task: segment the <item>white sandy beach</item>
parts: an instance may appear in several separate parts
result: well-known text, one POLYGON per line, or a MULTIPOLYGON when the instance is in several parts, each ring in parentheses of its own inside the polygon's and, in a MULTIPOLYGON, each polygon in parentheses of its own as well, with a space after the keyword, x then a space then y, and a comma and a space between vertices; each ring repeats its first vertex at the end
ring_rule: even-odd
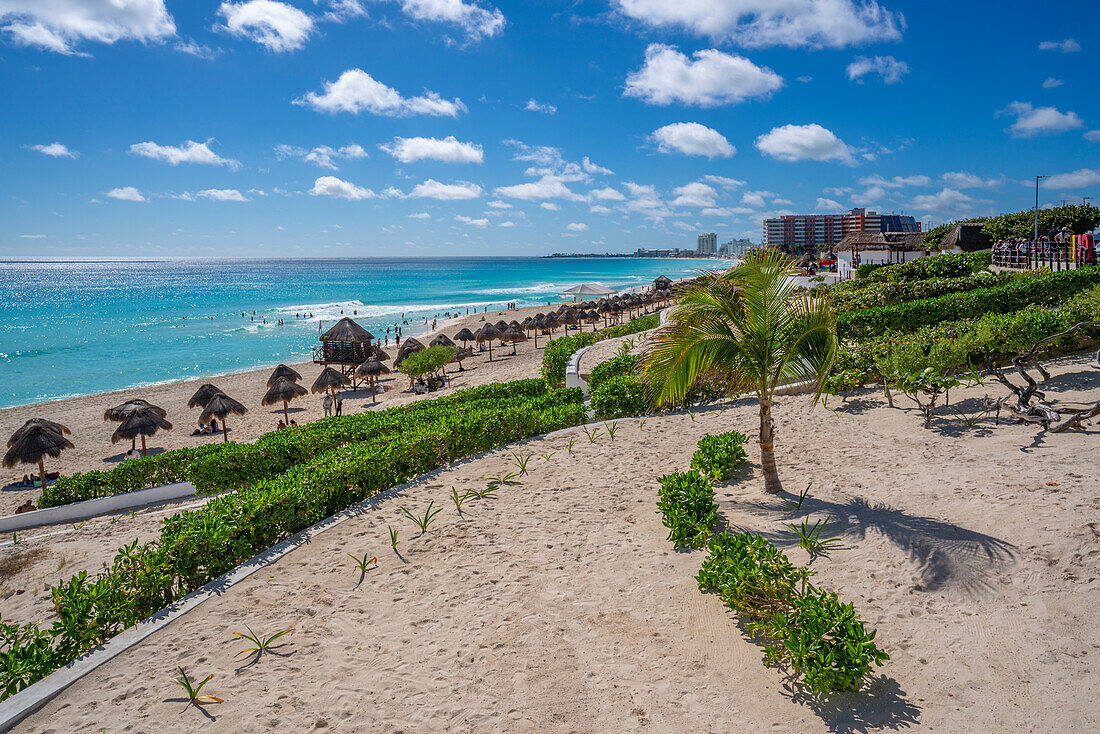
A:
MULTIPOLYGON (((522 484, 501 490, 499 500, 470 500, 459 517, 447 498, 451 488, 484 487, 484 478, 510 469, 507 449, 443 471, 398 497, 345 522, 191 612, 80 681, 16 729, 29 732, 199 730, 265 731, 690 732, 707 731, 862 732, 882 729, 919 732, 1090 731, 1100 727, 1100 706, 1093 695, 1099 658, 1100 474, 1089 457, 1099 429, 1043 437, 1034 426, 982 424, 969 430, 946 409, 927 431, 915 410, 890 410, 877 392, 864 391, 846 403, 811 409, 807 396, 783 396, 777 402, 777 458, 788 495, 812 487, 798 519, 830 516, 829 534, 843 538, 843 548, 812 562, 819 583, 854 603, 892 657, 863 694, 810 698, 780 672, 761 666, 761 651, 717 597, 700 593, 694 579, 704 553, 672 550, 655 508, 657 476, 685 468, 701 435, 733 429, 755 436, 756 407, 746 399, 728 408, 624 421, 612 441, 604 431, 593 445, 581 432, 570 456, 567 435, 532 440, 516 450, 538 454, 522 484), (247 625, 267 633, 293 625, 295 631, 276 651, 249 665, 231 634, 247 625), (204 691, 227 700, 204 709, 186 708, 171 677, 178 665, 199 678, 215 674, 204 691), (421 538, 399 508, 421 511, 431 500, 446 507, 437 524, 421 538), (361 585, 346 553, 365 553, 381 561, 361 585), (389 548, 387 524, 400 529, 400 557, 389 548)), ((732 529, 762 532, 802 565, 811 559, 794 545, 780 498, 764 496, 753 444, 749 466, 717 489, 723 521, 732 529)), ((1047 393, 1064 402, 1082 401, 1100 385, 1100 372, 1084 357, 1053 362, 1047 393)), ((52 541, 32 541, 17 552, 42 554, 24 570, 41 580, 59 561, 52 541)), ((951 391, 955 407, 973 412, 985 393, 1001 394, 999 385, 951 391)), ((81 545, 77 532, 65 554, 104 558, 107 543, 81 545)))

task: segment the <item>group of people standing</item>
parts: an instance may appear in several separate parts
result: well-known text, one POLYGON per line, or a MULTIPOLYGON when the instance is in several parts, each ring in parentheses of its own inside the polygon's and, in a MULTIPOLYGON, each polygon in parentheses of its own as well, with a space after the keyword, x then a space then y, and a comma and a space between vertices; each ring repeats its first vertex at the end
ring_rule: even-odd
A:
POLYGON ((1005 267, 1028 267, 1032 260, 1054 260, 1081 265, 1092 265, 1097 263, 1094 237, 1092 233, 1075 234, 1066 226, 1051 235, 1041 236, 1038 241, 1027 238, 1014 238, 998 241, 992 245, 992 264, 1005 267))

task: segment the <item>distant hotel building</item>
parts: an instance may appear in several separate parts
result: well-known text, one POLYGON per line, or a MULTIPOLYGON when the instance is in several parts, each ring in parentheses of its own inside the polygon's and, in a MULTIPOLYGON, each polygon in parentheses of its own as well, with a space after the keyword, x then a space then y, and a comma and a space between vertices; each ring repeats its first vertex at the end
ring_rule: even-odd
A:
POLYGON ((696 253, 701 256, 713 256, 717 254, 717 233, 706 233, 698 236, 698 243, 696 253))
POLYGON ((921 231, 921 225, 912 216, 895 214, 883 215, 859 207, 842 214, 828 215, 789 215, 764 220, 764 245, 771 247, 777 247, 787 252, 799 255, 811 252, 820 252, 833 248, 848 234, 863 231, 910 233, 921 231))

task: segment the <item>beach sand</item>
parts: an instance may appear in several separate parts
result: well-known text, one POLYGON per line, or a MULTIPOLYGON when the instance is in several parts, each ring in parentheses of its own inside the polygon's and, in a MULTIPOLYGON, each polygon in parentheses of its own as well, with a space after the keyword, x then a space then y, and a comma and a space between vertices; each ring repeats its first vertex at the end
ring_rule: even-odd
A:
MULTIPOLYGON (((200 410, 187 408, 187 402, 201 384, 210 382, 246 405, 248 412, 243 416, 229 416, 230 440, 251 441, 274 428, 283 417, 282 406, 260 406, 271 367, 227 375, 124 390, 0 410, 0 435, 8 436, 31 417, 44 417, 61 423, 73 430, 70 439, 76 448, 65 451, 59 459, 47 459, 46 469, 67 474, 92 470, 106 470, 117 466, 131 446, 129 441, 111 444, 111 435, 119 424, 102 420, 105 410, 138 397, 165 408, 174 429, 147 439, 150 453, 195 446, 222 440, 222 436, 190 436, 198 422, 200 410)), ((540 336, 537 351, 531 340, 519 344, 513 357, 511 345, 500 351, 494 347, 492 363, 485 352, 464 361, 462 372, 453 364, 446 370, 451 379, 448 387, 427 397, 437 397, 461 388, 538 376, 545 337, 540 336)), ((384 389, 374 404, 367 388, 345 395, 344 408, 345 415, 395 405, 421 398, 409 390, 409 380, 396 372, 379 380, 384 389)), ((556 309, 557 305, 475 314, 437 323, 437 329, 418 339, 425 344, 439 332, 451 337, 464 327, 474 331, 487 320, 523 321, 527 316, 556 309)), ((0 469, 0 516, 10 514, 27 500, 36 501, 41 489, 7 486, 36 471, 38 466, 18 465, 11 469, 0 469)), ((290 402, 289 417, 301 424, 324 416, 321 394, 311 394, 290 402)), ((302 375, 301 384, 308 389, 323 368, 308 362, 291 365, 302 375)), ((397 353, 392 344, 384 348, 393 357, 397 353)))
MULTIPOLYGON (((716 490, 725 526, 760 532, 817 573, 816 583, 853 602, 891 656, 863 693, 814 697, 781 672, 761 665, 761 646, 747 639, 742 622, 693 580, 705 553, 673 550, 655 509, 657 476, 685 469, 702 435, 735 429, 755 438, 757 414, 751 399, 696 412, 622 421, 613 441, 604 430, 593 444, 579 430, 570 455, 567 435, 538 439, 449 468, 333 529, 202 605, 75 684, 15 730, 30 732, 115 731, 276 731, 637 732, 1095 731, 1100 727, 1100 705, 1093 694, 1100 664, 1100 473, 1091 457, 1100 429, 1046 436, 1034 426, 984 423, 969 429, 946 408, 926 431, 916 410, 888 409, 880 393, 868 390, 823 409, 802 395, 777 398, 777 459, 788 498, 811 486, 801 513, 782 512, 783 498, 764 495, 755 442, 743 469, 716 490), (459 516, 447 498, 451 488, 485 487, 485 478, 511 469, 511 450, 538 453, 521 485, 501 489, 497 500, 469 500, 459 516), (842 547, 812 562, 783 523, 825 517, 842 547), (266 635, 291 626, 296 631, 256 662, 234 654, 248 646, 231 637, 246 624, 266 635), (177 665, 194 679, 215 676, 203 691, 227 700, 201 709, 186 707, 174 682, 177 665), (431 501, 446 508, 430 531, 420 537, 399 508, 422 511, 431 501), (361 581, 346 553, 376 555, 381 563, 361 581), (387 525, 400 529, 399 556, 389 546, 387 525)), ((1084 356, 1053 361, 1046 394, 1064 403, 1096 400, 1100 374, 1084 356)), ((975 413, 984 394, 1001 395, 1004 388, 990 384, 951 392, 954 407, 975 413)))

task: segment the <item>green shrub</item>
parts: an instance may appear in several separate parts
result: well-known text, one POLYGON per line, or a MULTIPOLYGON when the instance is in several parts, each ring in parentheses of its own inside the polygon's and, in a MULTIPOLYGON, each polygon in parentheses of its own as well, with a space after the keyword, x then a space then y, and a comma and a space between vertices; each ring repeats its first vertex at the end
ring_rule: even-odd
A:
POLYGON ((655 412, 655 407, 644 383, 636 375, 621 375, 607 379, 591 392, 591 403, 597 419, 601 420, 644 415, 655 412))
POLYGON ((691 468, 699 471, 705 476, 716 481, 723 481, 729 478, 736 467, 748 457, 743 445, 748 441, 748 437, 735 431, 725 433, 705 436, 698 442, 698 448, 691 460, 691 468))
POLYGON ((749 533, 734 535, 722 533, 713 537, 708 546, 708 554, 697 577, 701 590, 717 592, 728 606, 751 619, 748 629, 753 638, 759 635, 766 639, 765 660, 766 665, 789 665, 814 692, 856 691, 874 666, 880 666, 890 657, 874 644, 875 630, 867 630, 851 604, 842 604, 835 593, 820 591, 808 583, 813 571, 796 566, 780 551, 762 537, 749 533))
POLYGON ((604 382, 613 377, 635 374, 638 357, 630 353, 625 344, 617 356, 600 363, 593 368, 588 379, 590 389, 595 389, 604 382))
POLYGON ((717 506, 711 482, 694 472, 665 475, 659 478, 661 486, 658 492, 658 508, 662 515, 664 526, 670 529, 668 538, 676 547, 703 547, 713 531, 717 516, 717 506))
POLYGON ((935 278, 957 278, 969 275, 989 265, 989 258, 980 253, 945 253, 916 259, 908 262, 890 265, 876 270, 866 276, 865 283, 921 280, 935 278))
POLYGON ((862 263, 856 267, 856 278, 859 280, 863 280, 874 271, 887 266, 887 264, 881 263, 862 263))
POLYGON ((607 339, 620 337, 656 328, 659 324, 659 314, 652 314, 596 332, 582 332, 549 340, 544 350, 541 372, 543 379, 551 386, 561 385, 565 379, 566 368, 570 359, 575 352, 582 348, 607 339))
MULTIPOLYGON (((839 312, 894 305, 900 303, 931 298, 947 294, 991 287, 1034 276, 1035 271, 994 273, 984 271, 959 278, 937 278, 921 280, 872 283, 858 288, 835 288, 829 291, 827 298, 834 311, 839 312)), ((843 285, 851 284, 855 281, 846 281, 843 285)))

